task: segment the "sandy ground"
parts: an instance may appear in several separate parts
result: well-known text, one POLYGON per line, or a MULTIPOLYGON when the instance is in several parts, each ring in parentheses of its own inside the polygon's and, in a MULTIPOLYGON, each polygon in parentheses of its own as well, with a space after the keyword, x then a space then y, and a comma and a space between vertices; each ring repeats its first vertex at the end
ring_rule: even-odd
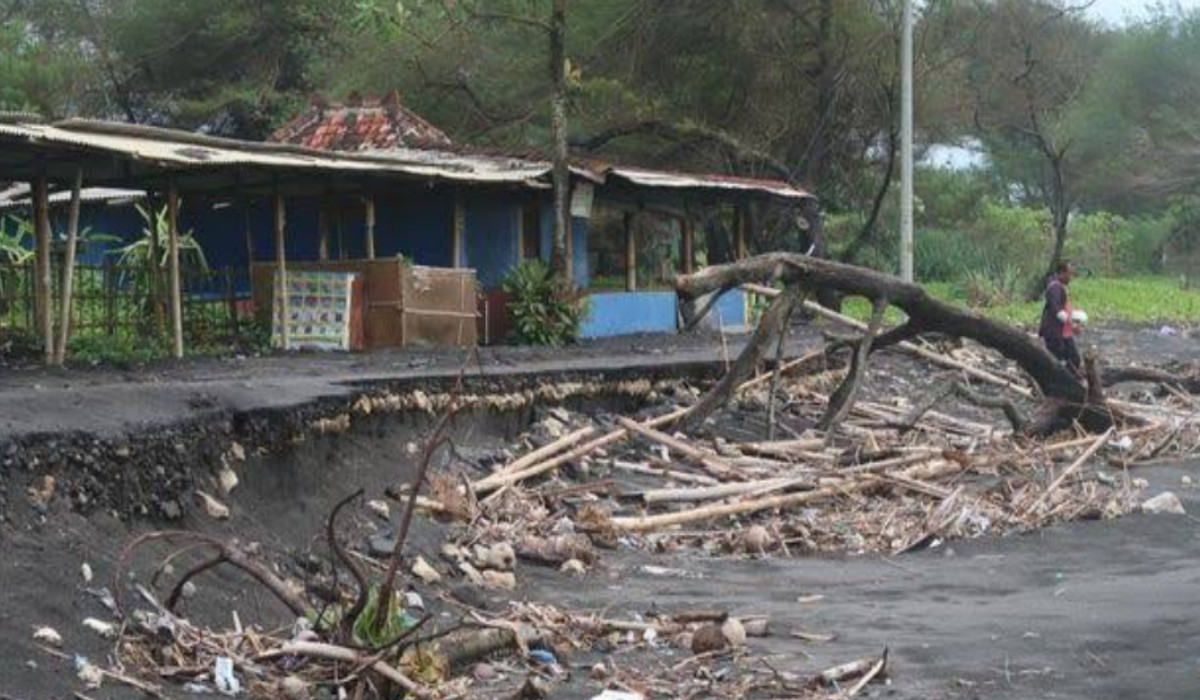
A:
MULTIPOLYGON (((627 552, 605 553, 604 568, 568 586, 557 572, 525 566, 523 595, 584 608, 609 608, 609 614, 701 606, 770 614, 774 635, 752 643, 758 651, 779 655, 777 666, 806 673, 890 647, 893 684, 869 690, 879 698, 1194 698, 1200 696, 1200 531, 1193 516, 1133 516, 1114 521, 1074 523, 1023 536, 965 541, 897 558, 718 560, 676 555, 651 557, 627 552), (638 568, 649 563, 700 573, 700 578, 653 577, 638 568), (832 633, 837 639, 818 645, 790 637, 792 630, 832 633), (824 595, 819 602, 801 605, 798 596, 824 595)), ((421 382, 425 376, 458 373, 461 355, 400 353, 375 356, 301 357, 199 362, 129 371, 9 371, 0 376, 0 439, 62 429, 117 432, 141 426, 161 426, 203 413, 300 404, 325 395, 343 395, 370 378, 421 382)), ((107 582, 121 548, 134 534, 159 525, 144 521, 123 522, 102 512, 84 518, 58 501, 43 521, 17 497, 25 485, 13 477, 10 519, 0 529, 0 699, 58 700, 79 689, 68 663, 46 656, 29 639, 34 625, 49 624, 63 632, 70 652, 101 658, 109 647, 78 625, 85 616, 102 616, 104 610, 80 583, 79 565, 88 560, 101 583, 107 582)), ((218 524, 189 511, 181 525, 258 542, 283 559, 309 546, 331 504, 353 484, 379 492, 411 467, 402 447, 429 426, 402 420, 361 425, 349 434, 291 446, 248 465, 232 501, 234 519, 218 524)), ((582 346, 566 352, 495 350, 484 365, 497 374, 613 368, 631 372, 719 362, 720 350, 709 342, 675 339, 636 339, 582 346)), ((245 619, 281 620, 281 610, 234 574, 219 574, 205 581, 189 613, 218 622, 235 607, 245 619)), ((1109 358, 1150 362, 1196 359, 1193 341, 1131 329, 1094 331, 1109 358)), ((459 442, 487 448, 520 430, 520 417, 493 416, 467 422, 459 442)), ((1175 465, 1143 470, 1154 491, 1169 488, 1180 495, 1189 511, 1200 515, 1200 494, 1180 487, 1191 466, 1175 465)), ((595 693, 583 675, 559 696, 588 698, 595 693)), ((97 700, 138 697, 129 691, 108 687, 88 694, 97 700)), ((431 547, 438 530, 425 526, 416 539, 416 547, 431 547)), ((809 330, 797 339, 799 347, 813 340, 809 330)))

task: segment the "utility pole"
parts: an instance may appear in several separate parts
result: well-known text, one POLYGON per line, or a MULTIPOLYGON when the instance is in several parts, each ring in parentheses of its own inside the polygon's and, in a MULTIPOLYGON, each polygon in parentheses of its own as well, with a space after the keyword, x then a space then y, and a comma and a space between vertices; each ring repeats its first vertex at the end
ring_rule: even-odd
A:
POLYGON ((907 282, 913 282, 913 0, 903 0, 901 50, 902 89, 901 110, 901 189, 900 254, 900 277, 907 282))

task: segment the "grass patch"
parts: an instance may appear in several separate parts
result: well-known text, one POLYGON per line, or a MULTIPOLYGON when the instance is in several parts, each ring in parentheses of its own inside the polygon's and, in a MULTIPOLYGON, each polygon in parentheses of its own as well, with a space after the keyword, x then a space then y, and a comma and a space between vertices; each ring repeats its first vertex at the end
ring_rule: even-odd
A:
MULTIPOLYGON (((1167 323, 1188 324, 1200 321, 1200 289, 1183 289, 1178 279, 1158 276, 1139 276, 1118 278, 1076 278, 1069 287, 1073 306, 1087 312, 1091 324, 1126 323, 1167 323)), ((1035 328, 1040 319, 1042 301, 1014 302, 974 308, 989 317, 1029 328, 1035 328)), ((935 297, 969 307, 963 286, 955 283, 935 282, 923 285, 935 297)), ((864 298, 847 299, 843 309, 849 315, 864 320, 870 317, 870 304, 864 298)), ((889 323, 895 324, 903 321, 903 314, 891 307, 886 318, 889 323)))

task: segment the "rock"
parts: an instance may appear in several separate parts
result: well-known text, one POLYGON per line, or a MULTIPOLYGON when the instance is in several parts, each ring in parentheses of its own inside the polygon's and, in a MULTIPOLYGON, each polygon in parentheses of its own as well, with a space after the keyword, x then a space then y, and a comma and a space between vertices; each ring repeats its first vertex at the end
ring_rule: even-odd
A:
POLYGON ((187 581, 182 587, 180 592, 183 598, 190 599, 196 595, 197 589, 195 585, 192 581, 187 581))
POLYGON ((395 546, 395 539, 389 535, 376 534, 368 538, 367 543, 367 549, 369 554, 374 557, 381 558, 387 558, 391 556, 395 546))
POLYGON ((284 700, 310 700, 311 697, 308 684, 304 681, 296 676, 288 676, 279 682, 279 696, 284 700))
POLYGON ((476 680, 484 682, 494 680, 498 675, 494 667, 489 664, 481 662, 476 664, 472 669, 472 675, 476 680))
POLYGON ((607 679, 609 675, 609 671, 607 667, 604 663, 596 663, 589 669, 589 676, 592 681, 603 681, 607 679))
POLYGON ((486 570, 482 572, 483 581, 486 586, 508 590, 514 590, 516 587, 516 580, 515 575, 511 572, 505 572, 493 570, 486 570))
POLYGON ((44 475, 39 484, 30 486, 27 491, 27 494, 30 504, 36 507, 45 508, 51 501, 56 491, 56 479, 51 475, 44 475))
POLYGON ((170 500, 165 502, 160 503, 159 507, 164 518, 170 521, 178 520, 182 518, 182 508, 178 501, 174 500, 170 500))
POLYGON ((728 647, 730 643, 722 630, 721 626, 711 622, 699 628, 692 636, 691 647, 693 654, 701 654, 719 651, 728 647))
POLYGON ((731 647, 736 648, 743 646, 746 640, 747 632, 743 625, 737 618, 729 617, 722 624, 721 631, 729 643, 731 647))
POLYGON ((75 663, 78 679, 89 689, 97 689, 101 687, 104 677, 101 670, 89 662, 83 656, 75 656, 75 663))
POLYGON ((1145 501, 1141 505, 1141 510, 1146 513, 1157 514, 1172 514, 1185 515, 1186 512, 1180 500, 1174 493, 1167 491, 1145 501))
POLYGON ((413 574, 429 585, 441 581, 441 574, 428 563, 422 556, 418 556, 413 563, 411 570, 413 574))
POLYGON ((511 545, 505 542, 501 542, 490 547, 477 544, 474 550, 475 565, 484 569, 494 569, 500 571, 511 571, 515 564, 516 555, 511 545))
POLYGON ((230 457, 239 462, 244 462, 246 458, 245 449, 239 442, 233 441, 229 447, 229 453, 230 457))
POLYGON ((89 564, 85 562, 81 566, 81 575, 85 584, 90 584, 93 579, 93 573, 91 568, 89 564))
POLYGON ((237 487, 239 480, 236 474, 228 465, 223 463, 217 475, 219 488, 222 494, 227 496, 230 493, 237 487))
POLYGON ((221 520, 230 518, 230 509, 225 505, 210 495, 202 491, 197 490, 195 494, 198 501, 208 515, 215 519, 221 520))
POLYGON ((765 637, 769 636, 769 618, 754 618, 742 621, 745 633, 747 637, 765 637))
POLYGON ((53 647, 60 648, 63 644, 63 640, 60 634, 54 629, 46 625, 35 630, 33 634, 33 639, 39 642, 53 647))
POLYGON ((764 555, 772 542, 772 537, 765 527, 761 525, 753 525, 745 531, 741 540, 742 548, 746 553, 764 555))
POLYGON ((117 630, 116 625, 93 618, 87 618, 82 621, 83 625, 103 638, 108 639, 114 639, 117 635, 117 630))
POLYGON ((369 500, 367 503, 368 508, 378 517, 383 520, 386 521, 390 520, 390 508, 388 502, 381 500, 369 500))
POLYGON ((578 577, 582 577, 586 575, 587 571, 587 567, 579 559, 569 559, 560 567, 560 571, 567 574, 578 577))
POLYGON ((1183 475, 1181 478, 1181 484, 1187 487, 1191 487, 1193 484, 1193 479, 1188 475, 1183 475))
POLYGON ((469 584, 460 584, 450 589, 450 596, 456 600, 466 605, 480 609, 488 609, 490 605, 488 598, 477 586, 469 584))

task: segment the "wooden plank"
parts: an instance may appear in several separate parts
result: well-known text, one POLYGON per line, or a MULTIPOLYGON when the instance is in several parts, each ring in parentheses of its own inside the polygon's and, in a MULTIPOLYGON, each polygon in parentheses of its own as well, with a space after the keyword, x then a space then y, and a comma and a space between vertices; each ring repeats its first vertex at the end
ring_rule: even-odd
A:
POLYGON ((179 199, 177 188, 173 181, 168 183, 168 259, 171 289, 170 310, 172 325, 172 356, 180 360, 183 356, 182 284, 179 255, 179 233, 178 229, 179 199))
POLYGON ((450 267, 459 268, 463 266, 463 242, 465 227, 465 203, 461 192, 455 191, 452 229, 452 262, 450 267))
POLYGON ((81 195, 83 171, 81 166, 76 171, 71 198, 62 286, 62 300, 59 332, 55 349, 54 364, 62 366, 65 362, 66 348, 70 335, 71 313, 73 305, 73 283, 81 205, 81 195))

